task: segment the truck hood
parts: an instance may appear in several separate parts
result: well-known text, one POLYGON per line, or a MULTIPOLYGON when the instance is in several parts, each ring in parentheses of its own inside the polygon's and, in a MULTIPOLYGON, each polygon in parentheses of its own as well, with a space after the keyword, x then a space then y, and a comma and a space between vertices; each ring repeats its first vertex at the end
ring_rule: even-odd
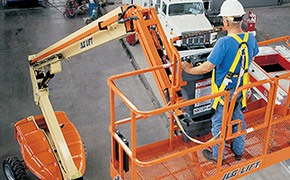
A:
POLYGON ((212 26, 208 20, 203 14, 198 14, 200 15, 191 15, 173 16, 169 17, 167 22, 168 22, 169 27, 173 28, 173 30, 176 35, 181 33, 182 30, 182 32, 195 31, 208 30, 212 29, 212 26))

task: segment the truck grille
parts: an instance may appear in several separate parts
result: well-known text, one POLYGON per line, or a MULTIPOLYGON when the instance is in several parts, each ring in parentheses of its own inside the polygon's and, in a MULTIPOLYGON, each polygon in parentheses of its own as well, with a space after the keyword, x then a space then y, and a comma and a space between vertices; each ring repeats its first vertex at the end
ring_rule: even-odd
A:
POLYGON ((191 45, 189 46, 196 45, 200 45, 209 44, 210 42, 210 34, 208 34, 204 35, 195 37, 184 38, 186 37, 182 36, 182 45, 191 45))

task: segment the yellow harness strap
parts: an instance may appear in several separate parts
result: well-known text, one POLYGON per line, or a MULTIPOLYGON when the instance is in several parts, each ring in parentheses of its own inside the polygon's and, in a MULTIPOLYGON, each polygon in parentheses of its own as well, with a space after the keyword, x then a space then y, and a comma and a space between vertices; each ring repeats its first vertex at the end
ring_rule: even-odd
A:
MULTIPOLYGON (((248 84, 249 80, 248 72, 249 62, 248 50, 247 45, 248 37, 249 37, 248 33, 245 33, 243 40, 238 36, 234 34, 228 35, 234 38, 240 45, 240 46, 233 62, 228 72, 224 78, 220 88, 218 88, 218 87, 215 80, 215 73, 216 75, 215 69, 213 70, 212 77, 212 93, 220 92, 225 90, 229 82, 232 82, 231 78, 235 76, 234 72, 241 58, 242 60, 242 67, 241 67, 236 88, 237 89, 240 83, 240 79, 243 75, 243 85, 248 84)), ((216 110, 218 103, 220 103, 224 106, 224 100, 220 97, 216 97, 212 105, 212 108, 216 110)), ((242 90, 242 108, 246 108, 246 90, 242 90)))

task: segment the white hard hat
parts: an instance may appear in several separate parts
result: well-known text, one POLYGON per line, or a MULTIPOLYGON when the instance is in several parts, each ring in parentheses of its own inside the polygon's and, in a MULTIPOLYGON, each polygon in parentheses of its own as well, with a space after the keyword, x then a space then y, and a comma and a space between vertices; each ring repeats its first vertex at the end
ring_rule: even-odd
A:
POLYGON ((245 13, 244 9, 241 3, 237 0, 228 0, 224 1, 220 9, 220 14, 217 16, 225 16, 238 17, 242 17, 245 13))

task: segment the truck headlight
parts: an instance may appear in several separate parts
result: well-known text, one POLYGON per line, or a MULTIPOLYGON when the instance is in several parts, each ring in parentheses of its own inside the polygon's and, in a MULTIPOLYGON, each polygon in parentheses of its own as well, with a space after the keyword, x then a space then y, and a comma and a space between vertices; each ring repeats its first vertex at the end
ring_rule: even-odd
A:
POLYGON ((171 28, 170 33, 170 35, 173 35, 174 33, 173 28, 171 28))
POLYGON ((212 37, 212 41, 218 40, 217 39, 217 34, 213 34, 212 37))

